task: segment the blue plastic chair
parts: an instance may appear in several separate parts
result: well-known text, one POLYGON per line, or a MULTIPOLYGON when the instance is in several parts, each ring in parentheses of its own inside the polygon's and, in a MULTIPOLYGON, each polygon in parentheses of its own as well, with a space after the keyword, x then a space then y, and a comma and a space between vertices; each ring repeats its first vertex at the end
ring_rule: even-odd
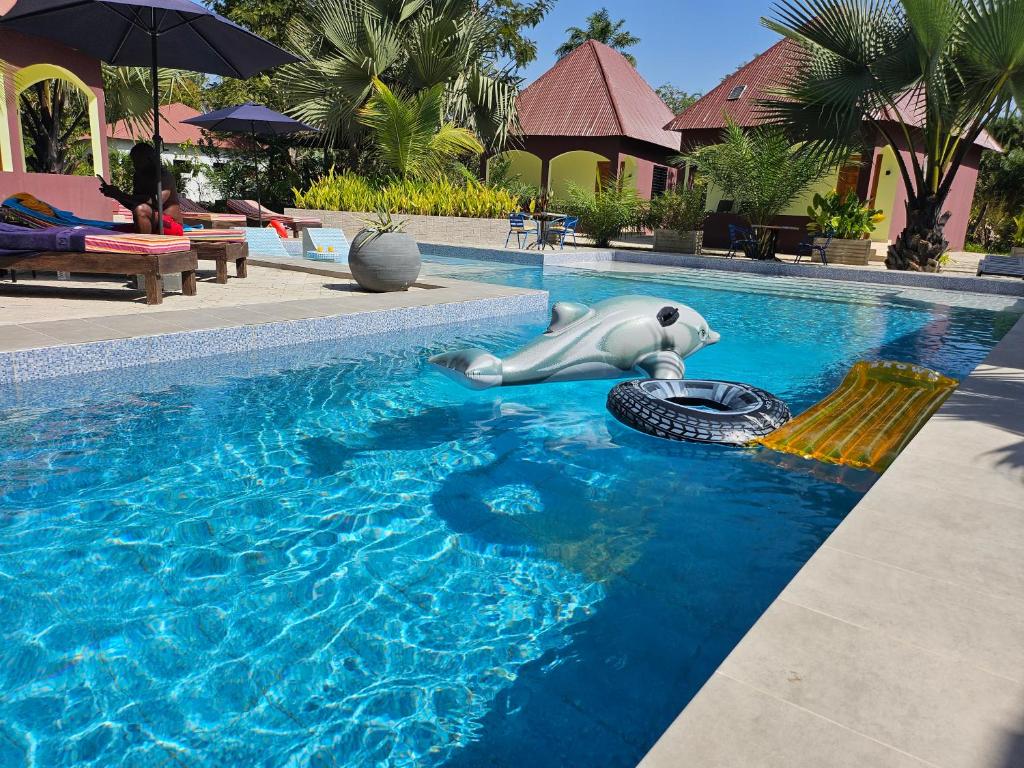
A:
POLYGON ((521 249, 528 244, 530 235, 537 235, 537 226, 533 219, 524 213, 513 213, 509 215, 509 231, 505 243, 505 247, 508 247, 509 241, 513 234, 517 237, 517 247, 521 249))
POLYGON ((805 240, 798 244, 797 249, 797 254, 794 263, 799 263, 801 259, 804 255, 810 256, 816 252, 819 253, 822 264, 828 266, 827 255, 827 249, 834 236, 834 230, 828 230, 824 233, 825 241, 823 245, 815 245, 812 239, 805 240))
POLYGON ((745 246, 750 245, 757 245, 757 241, 754 234, 751 230, 736 224, 729 224, 728 229, 730 244, 727 258, 733 258, 736 254, 737 250, 744 250, 745 246))
POLYGON ((571 237, 573 248, 578 247, 575 239, 576 231, 579 221, 579 217, 573 216, 569 216, 557 221, 548 228, 548 234, 558 240, 560 249, 564 249, 564 243, 567 237, 571 237))

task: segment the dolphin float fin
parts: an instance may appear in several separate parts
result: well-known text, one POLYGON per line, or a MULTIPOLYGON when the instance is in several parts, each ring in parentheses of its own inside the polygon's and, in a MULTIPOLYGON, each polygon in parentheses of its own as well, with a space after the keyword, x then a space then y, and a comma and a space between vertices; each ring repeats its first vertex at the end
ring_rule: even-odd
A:
POLYGON ((685 371, 685 365, 683 360, 676 352, 663 350, 651 353, 642 358, 636 363, 636 367, 644 371, 651 378, 668 380, 683 379, 685 371))
POLYGON ((562 302, 557 302, 552 306, 551 319, 550 323, 545 333, 552 334, 563 330, 577 321, 593 313, 593 309, 581 303, 564 301, 562 302))

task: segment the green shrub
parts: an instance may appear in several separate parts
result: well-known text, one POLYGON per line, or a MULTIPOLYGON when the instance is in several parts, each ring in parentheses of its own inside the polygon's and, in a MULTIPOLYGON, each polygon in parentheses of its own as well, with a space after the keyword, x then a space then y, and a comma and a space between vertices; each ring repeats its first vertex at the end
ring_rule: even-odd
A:
POLYGON ((652 229, 665 229, 683 233, 702 230, 707 216, 706 205, 706 184, 698 183, 688 189, 682 188, 667 191, 651 200, 648 224, 652 229))
POLYGON ((1024 247, 1024 211, 1020 214, 1013 218, 1014 230, 1012 241, 1015 247, 1024 247))
POLYGON ((338 173, 333 170, 313 182, 306 191, 293 190, 296 208, 364 212, 383 210, 393 214, 452 216, 479 218, 500 218, 521 209, 520 199, 510 191, 496 188, 468 178, 453 179, 442 177, 427 180, 395 179, 377 183, 348 172, 338 173))
POLYGON ((633 186, 612 181, 602 185, 595 193, 575 185, 570 185, 567 198, 558 202, 555 206, 569 215, 580 217, 579 229, 595 240, 597 247, 606 247, 612 239, 628 229, 637 229, 643 226, 649 215, 645 201, 640 198, 633 186))
POLYGON ((836 239, 860 239, 870 235, 877 223, 885 219, 880 210, 873 209, 862 203, 854 192, 850 191, 841 195, 833 191, 823 195, 816 193, 812 200, 812 205, 807 208, 808 215, 811 219, 806 228, 812 233, 824 233, 831 229, 836 239))

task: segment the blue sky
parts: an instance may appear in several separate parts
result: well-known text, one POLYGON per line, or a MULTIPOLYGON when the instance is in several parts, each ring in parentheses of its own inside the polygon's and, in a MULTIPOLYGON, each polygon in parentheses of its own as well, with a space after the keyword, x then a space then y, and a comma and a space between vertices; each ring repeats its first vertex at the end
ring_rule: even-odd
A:
POLYGON ((583 27, 587 16, 602 5, 608 9, 613 19, 626 19, 625 28, 641 39, 641 43, 629 51, 637 58, 639 71, 654 88, 668 81, 683 90, 704 92, 717 85, 721 78, 777 40, 777 36, 760 25, 759 19, 770 11, 771 0, 608 0, 596 3, 592 0, 557 0, 555 7, 538 27, 527 31, 527 35, 538 42, 538 59, 525 69, 526 83, 532 82, 555 62, 554 50, 565 40, 565 28, 573 25, 583 27))

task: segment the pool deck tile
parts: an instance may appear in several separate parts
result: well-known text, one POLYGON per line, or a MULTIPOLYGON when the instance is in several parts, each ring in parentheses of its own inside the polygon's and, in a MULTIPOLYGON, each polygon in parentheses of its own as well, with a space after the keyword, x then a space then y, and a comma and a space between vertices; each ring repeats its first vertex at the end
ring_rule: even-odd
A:
POLYGON ((792 768, 796 765, 806 765, 818 768, 934 768, 927 763, 848 729, 836 727, 835 723, 798 706, 720 674, 712 678, 701 691, 703 707, 686 710, 671 728, 685 732, 685 736, 659 745, 659 749, 650 753, 641 764, 642 768, 734 768, 792 768), (729 712, 729 718, 718 717, 716 712, 729 712))
POLYGON ((937 768, 1024 768, 1024 319, 1013 328, 927 424, 758 621, 643 760, 642 768, 713 768, 927 765, 937 768), (870 754, 864 740, 885 751, 870 754))
MULTIPOLYGON (((541 313, 547 309, 547 292, 427 275, 407 292, 373 294, 356 290, 346 265, 289 259, 286 271, 293 287, 281 292, 279 300, 252 301, 256 293, 239 294, 240 303, 230 304, 228 295, 210 295, 210 304, 176 302, 177 309, 158 310, 122 301, 116 304, 116 314, 98 315, 96 298, 79 304, 80 315, 68 317, 75 305, 63 306, 64 319, 23 323, 0 321, 0 385, 84 372, 126 368, 139 365, 342 338, 357 335, 512 314, 541 313), (304 298, 286 299, 300 293, 304 298)), ((275 273, 283 274, 277 263, 262 264, 261 281, 272 289, 275 273)))

